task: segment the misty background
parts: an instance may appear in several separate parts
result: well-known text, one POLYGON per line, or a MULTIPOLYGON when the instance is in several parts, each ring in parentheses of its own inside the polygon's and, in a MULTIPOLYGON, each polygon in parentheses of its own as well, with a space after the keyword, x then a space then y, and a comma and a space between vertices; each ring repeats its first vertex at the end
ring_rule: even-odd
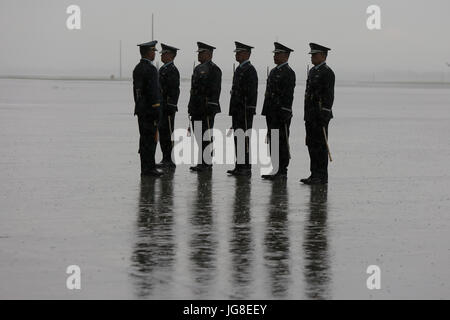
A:
POLYGON ((439 82, 450 81, 450 44, 447 33, 450 29, 450 2, 446 0, 398 0, 394 1, 376 0, 310 1, 286 0, 272 1, 200 0, 182 1, 142 0, 122 1, 98 0, 94 1, 80 0, 63 1, 59 0, 0 0, 0 62, 0 76, 98 77, 102 78, 119 77, 119 41, 122 41, 122 76, 128 79, 139 59, 137 44, 151 40, 151 17, 154 12, 154 36, 156 40, 180 48, 176 63, 183 78, 189 78, 196 58, 196 41, 202 41, 217 47, 213 60, 222 69, 224 78, 231 78, 234 60, 234 41, 239 41, 255 47, 251 60, 259 72, 260 80, 265 80, 267 67, 273 68, 273 41, 278 41, 295 50, 291 55, 290 64, 296 72, 298 81, 305 80, 309 61, 308 42, 315 42, 332 48, 327 62, 336 72, 338 80, 371 81, 422 81, 439 82), (67 7, 73 4, 81 7, 81 30, 70 30, 66 28, 67 7), (381 30, 368 30, 366 23, 368 16, 367 7, 374 4, 381 7, 381 30))

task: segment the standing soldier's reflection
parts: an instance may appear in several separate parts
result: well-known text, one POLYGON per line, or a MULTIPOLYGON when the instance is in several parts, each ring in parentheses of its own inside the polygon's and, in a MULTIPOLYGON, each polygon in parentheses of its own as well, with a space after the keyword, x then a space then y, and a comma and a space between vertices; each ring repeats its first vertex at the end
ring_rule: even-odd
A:
POLYGON ((264 242, 265 250, 265 264, 269 272, 272 290, 271 295, 276 298, 283 298, 288 292, 288 288, 290 280, 289 257, 289 248, 290 246, 288 232, 288 225, 289 199, 286 179, 273 180, 269 208, 269 214, 266 229, 266 233, 264 242))
POLYGON ((233 291, 232 299, 242 299, 248 297, 249 286, 251 281, 251 264, 253 260, 253 245, 251 223, 251 205, 250 201, 251 187, 251 182, 246 176, 236 176, 235 181, 235 192, 231 231, 230 252, 231 250, 233 291))
POLYGON ((156 184, 156 178, 150 177, 141 180, 137 227, 137 237, 132 259, 132 274, 135 278, 136 290, 139 298, 147 298, 153 295, 161 297, 161 292, 168 292, 167 288, 172 282, 171 276, 173 272, 176 250, 174 241, 175 237, 173 229, 174 222, 173 211, 173 172, 168 172, 160 181, 160 187, 157 191, 156 184), (154 195, 159 194, 158 198, 154 195))
POLYGON ((304 269, 306 282, 306 294, 309 299, 329 299, 330 266, 329 267, 328 247, 327 234, 328 230, 327 225, 327 185, 313 185, 310 192, 309 215, 305 228, 304 254, 305 258, 305 265, 304 269))
POLYGON ((212 185, 211 181, 212 175, 212 171, 208 170, 198 174, 196 195, 193 202, 191 216, 190 220, 192 228, 192 234, 190 244, 191 251, 190 255, 191 265, 191 271, 193 275, 194 286, 195 290, 194 295, 206 298, 210 290, 209 286, 217 277, 216 271, 217 267, 217 262, 216 253, 218 242, 216 238, 216 232, 213 219, 212 198, 212 185))

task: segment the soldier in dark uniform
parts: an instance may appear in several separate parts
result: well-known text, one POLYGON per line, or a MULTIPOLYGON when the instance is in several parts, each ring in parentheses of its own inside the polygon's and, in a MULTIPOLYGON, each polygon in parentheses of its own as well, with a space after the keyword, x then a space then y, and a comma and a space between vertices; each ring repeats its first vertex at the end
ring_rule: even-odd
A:
POLYGON ((161 43, 162 50, 161 53, 161 60, 164 64, 159 71, 159 78, 162 98, 161 109, 161 116, 159 124, 159 133, 160 145, 163 156, 162 162, 157 165, 159 167, 174 168, 175 166, 171 156, 173 147, 172 136, 175 120, 175 114, 178 110, 177 105, 180 92, 180 77, 178 69, 174 64, 174 58, 176 57, 178 49, 161 43))
POLYGON ((277 66, 272 69, 267 80, 267 84, 262 113, 266 118, 270 148, 274 142, 271 138, 271 134, 270 130, 274 129, 278 129, 279 133, 279 161, 278 170, 268 175, 263 175, 262 178, 271 180, 274 179, 287 177, 287 168, 290 160, 289 139, 290 126, 292 115, 292 106, 294 95, 294 90, 296 83, 296 76, 294 71, 289 67, 288 62, 290 54, 293 50, 275 41, 274 61, 277 66))
POLYGON ((135 105, 135 109, 134 114, 138 116, 138 121, 140 137, 139 146, 139 151, 141 163, 141 176, 159 176, 162 174, 155 167, 155 155, 158 136, 158 132, 157 127, 160 115, 160 91, 158 81, 158 72, 156 68, 152 63, 155 57, 155 54, 157 41, 151 41, 151 42, 140 44, 141 60, 135 68, 133 72, 133 90, 135 105))
MULTIPOLYGON (((236 55, 236 61, 240 63, 234 73, 229 112, 229 115, 232 116, 232 127, 234 132, 240 129, 244 132, 251 129, 253 124, 253 119, 256 109, 257 99, 258 79, 256 70, 249 60, 253 47, 243 44, 239 42, 235 42, 236 47, 235 51, 236 55)), ((236 161, 235 168, 226 172, 232 175, 237 175, 242 176, 251 175, 250 152, 250 142, 248 136, 243 140, 238 141, 236 134, 234 138, 235 147, 236 161), (243 154, 244 159, 241 159, 243 154)))
POLYGON ((328 152, 326 139, 328 139, 328 126, 329 122, 333 117, 332 109, 334 98, 334 93, 335 77, 334 73, 326 63, 327 54, 330 49, 314 43, 310 43, 310 48, 311 60, 314 66, 309 72, 306 87, 304 109, 304 116, 306 132, 306 142, 310 157, 310 168, 311 174, 309 178, 299 180, 306 184, 314 185, 319 184, 326 184, 328 181, 328 152))
POLYGON ((188 108, 188 112, 191 118, 194 133, 201 153, 199 157, 199 164, 189 168, 193 171, 204 171, 212 168, 212 155, 204 155, 204 151, 208 145, 212 142, 212 136, 210 141, 206 133, 207 141, 203 141, 203 137, 208 129, 213 129, 214 125, 214 119, 216 114, 221 112, 219 100, 221 89, 221 83, 222 73, 219 67, 212 62, 213 50, 216 48, 201 42, 197 42, 198 48, 198 61, 201 63, 195 68, 192 76, 190 98, 188 108))

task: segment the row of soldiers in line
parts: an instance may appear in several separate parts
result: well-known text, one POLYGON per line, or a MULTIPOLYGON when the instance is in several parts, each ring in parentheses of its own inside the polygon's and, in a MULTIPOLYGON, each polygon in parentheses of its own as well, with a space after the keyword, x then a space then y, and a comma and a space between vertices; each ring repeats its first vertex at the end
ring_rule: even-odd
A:
MULTIPOLYGON (((133 71, 133 88, 135 103, 135 114, 138 118, 140 136, 139 149, 141 161, 141 175, 159 176, 163 173, 156 168, 171 168, 176 167, 171 158, 173 145, 171 139, 180 91, 180 76, 174 62, 178 49, 161 43, 161 59, 164 64, 158 71, 152 63, 155 57, 157 40, 139 45, 142 59, 133 71), (162 162, 155 165, 155 156, 158 133, 163 156, 162 162)), ((333 117, 332 108, 334 97, 335 76, 331 68, 327 66, 326 61, 329 48, 310 42, 311 61, 314 67, 309 71, 306 88, 304 106, 304 116, 306 131, 306 142, 310 157, 310 177, 300 180, 306 184, 324 184, 328 182, 328 157, 327 142, 329 121, 333 117)), ((289 138, 296 74, 288 65, 289 56, 293 50, 275 41, 274 60, 276 67, 271 70, 268 76, 262 115, 266 117, 269 141, 271 129, 279 129, 279 170, 262 178, 271 180, 286 177, 290 158, 289 138)), ((195 133, 195 125, 202 124, 202 138, 206 130, 214 128, 215 115, 221 112, 219 101, 221 90, 222 73, 219 67, 212 62, 214 47, 198 41, 198 59, 200 63, 193 71, 188 112, 195 133)), ((229 112, 232 119, 232 130, 241 129, 245 131, 252 128, 253 118, 256 113, 258 78, 256 70, 250 62, 252 47, 236 41, 235 60, 240 63, 234 73, 229 112)), ((248 148, 245 149, 245 164, 236 164, 234 169, 226 172, 231 175, 247 176, 251 174, 250 156, 248 148)), ((211 165, 204 161, 203 152, 210 142, 200 140, 202 155, 198 165, 191 167, 190 170, 199 172, 211 169, 211 165)), ((238 146, 235 136, 235 152, 238 146)))

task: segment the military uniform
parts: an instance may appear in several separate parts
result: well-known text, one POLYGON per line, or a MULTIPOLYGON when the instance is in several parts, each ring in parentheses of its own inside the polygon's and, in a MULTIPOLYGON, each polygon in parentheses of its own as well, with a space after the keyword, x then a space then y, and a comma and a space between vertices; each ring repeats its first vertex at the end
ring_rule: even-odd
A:
MULTIPOLYGON (((174 165, 171 157, 173 145, 171 137, 174 129, 175 119, 175 115, 178 110, 177 105, 180 93, 180 75, 178 70, 173 61, 171 61, 162 66, 159 71, 159 79, 162 98, 161 109, 162 107, 161 117, 159 123, 159 131, 160 145, 163 156, 162 164, 174 165)), ((161 43, 162 49, 162 54, 166 52, 172 52, 176 54, 178 49, 161 43)))
MULTIPOLYGON (((289 141, 290 126, 292 115, 292 107, 294 95, 294 90, 296 83, 296 77, 295 73, 289 66, 286 62, 272 69, 268 77, 262 113, 266 118, 270 148, 272 148, 271 129, 279 129, 279 168, 276 175, 286 175, 290 159, 289 141)), ((292 52, 293 50, 275 42, 275 52, 292 52)), ((269 178, 272 176, 268 175, 263 178, 269 178)))
MULTIPOLYGON (((160 91, 158 81, 158 72, 156 68, 149 59, 142 58, 133 71, 133 90, 135 105, 134 113, 138 118, 139 131, 140 135, 139 146, 139 151, 141 163, 141 174, 144 175, 158 173, 155 169, 155 156, 157 141, 157 127, 160 115, 160 91)), ((156 45, 157 41, 142 44, 137 46, 148 46, 154 49, 156 45)))
MULTIPOLYGON (((328 151, 325 138, 324 129, 328 138, 328 126, 329 122, 333 117, 332 109, 334 98, 335 75, 331 68, 324 62, 312 68, 309 72, 306 86, 304 108, 304 117, 306 133, 306 142, 310 157, 310 166, 311 176, 307 179, 302 179, 302 182, 309 184, 324 183, 328 183, 328 151)), ((311 53, 326 52, 331 49, 312 43, 310 43, 311 53)))
MULTIPOLYGON (((191 81, 191 87, 190 98, 188 106, 188 112, 191 118, 193 130, 198 144, 202 148, 199 148, 201 153, 199 157, 199 165, 195 167, 191 167, 191 170, 200 171, 211 167, 211 159, 204 159, 203 152, 212 141, 203 141, 203 136, 208 129, 213 129, 214 125, 214 119, 216 114, 221 112, 219 100, 221 91, 221 83, 222 73, 219 67, 210 60, 195 67, 191 81), (201 123, 201 131, 196 126, 201 123)), ((216 48, 203 43, 198 42, 198 51, 207 50, 213 51, 216 48)))
MULTIPOLYGON (((229 114, 232 118, 232 127, 234 132, 240 129, 244 132, 252 128, 253 122, 253 118, 256 112, 258 81, 257 73, 254 66, 248 60, 241 63, 236 69, 233 76, 233 80, 230 103, 229 114)), ((234 138, 236 159, 235 169, 227 172, 231 174, 249 173, 251 168, 250 159, 250 142, 247 136, 245 139, 245 144, 240 144, 239 147, 244 148, 238 152, 238 139, 236 135, 234 138), (239 155, 243 155, 244 159, 240 159, 239 155)), ((252 47, 235 41, 236 48, 235 52, 244 51, 251 51, 252 47)))

